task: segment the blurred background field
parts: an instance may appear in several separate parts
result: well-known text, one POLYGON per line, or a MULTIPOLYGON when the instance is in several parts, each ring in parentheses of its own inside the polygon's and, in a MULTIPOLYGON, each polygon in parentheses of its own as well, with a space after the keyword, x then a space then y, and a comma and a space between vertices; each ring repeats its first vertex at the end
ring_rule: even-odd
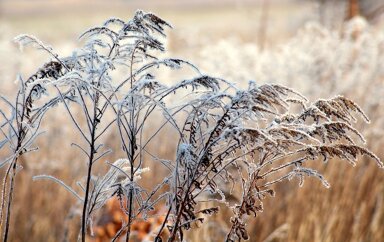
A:
MULTIPOLYGON (((358 124, 367 138, 367 147, 384 160, 384 51, 384 3, 379 0, 317 0, 226 0, 220 1, 204 0, 112 0, 108 1, 42 0, 19 1, 15 0, 0 0, 0 93, 12 96, 17 87, 14 81, 18 73, 26 78, 47 61, 45 55, 35 50, 28 49, 21 53, 12 41, 13 37, 22 33, 33 34, 60 53, 69 54, 79 43, 77 39, 82 31, 99 24, 109 17, 114 16, 129 20, 137 8, 154 12, 175 26, 168 34, 166 55, 188 60, 200 67, 202 71, 236 82, 239 86, 246 85, 249 80, 254 80, 258 83, 273 82, 284 84, 303 93, 312 100, 321 97, 327 98, 341 94, 356 101, 367 113, 372 120, 370 124, 358 124)), ((296 181, 278 186, 276 197, 265 202, 265 211, 256 218, 248 221, 252 241, 381 241, 384 236, 384 172, 378 169, 373 161, 363 158, 355 168, 344 162, 333 160, 330 165, 314 164, 323 173, 332 186, 328 191, 316 180, 307 179, 303 188, 298 188, 296 181)), ((52 183, 41 181, 32 182, 31 176, 39 174, 55 175, 72 186, 85 172, 79 155, 69 144, 77 138, 70 133, 70 120, 59 113, 49 114, 49 131, 39 144, 41 151, 30 155, 22 163, 24 168, 18 175, 16 183, 17 188, 11 225, 12 241, 62 241, 68 231, 71 242, 78 233, 78 218, 69 216, 74 199, 63 189, 52 183)), ((216 226, 194 230, 187 236, 193 241, 212 241, 220 241, 214 228, 227 226, 229 219, 224 213, 209 220, 216 226)), ((172 155, 175 148, 169 145, 169 135, 164 131, 159 141, 163 145, 155 147, 164 157, 172 155)), ((110 136, 106 142, 113 149, 116 137, 110 136)), ((152 175, 148 175, 146 182, 150 183, 152 175)))

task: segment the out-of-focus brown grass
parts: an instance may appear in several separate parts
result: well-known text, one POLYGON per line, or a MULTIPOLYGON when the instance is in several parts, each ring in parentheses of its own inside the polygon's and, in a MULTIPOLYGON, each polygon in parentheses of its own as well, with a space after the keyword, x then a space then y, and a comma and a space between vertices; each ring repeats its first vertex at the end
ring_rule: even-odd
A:
MULTIPOLYGON (((315 165, 331 183, 329 191, 316 180, 306 179, 304 186, 299 189, 295 180, 277 187, 276 197, 265 201, 264 205, 265 211, 256 218, 250 218, 248 224, 252 241, 380 241, 384 236, 384 172, 378 169, 374 162, 362 158, 355 169, 344 162, 333 160, 326 165, 320 164, 315 165)), ((32 181, 32 175, 47 174, 58 177, 72 187, 76 187, 75 183, 84 173, 83 160, 79 152, 70 147, 70 143, 76 140, 76 134, 71 133, 72 127, 69 119, 62 115, 64 112, 50 113, 44 124, 50 126, 48 133, 38 140, 41 151, 27 155, 21 163, 24 168, 17 176, 13 214, 11 221, 11 241, 61 241, 68 230, 70 242, 76 240, 80 222, 78 216, 70 217, 71 207, 76 201, 67 191, 52 182, 44 181, 32 181)), ((200 46, 188 46, 192 38, 210 38, 216 40, 223 36, 237 35, 241 39, 248 41, 256 38, 257 20, 258 8, 247 9, 240 6, 237 10, 226 8, 213 12, 212 8, 203 11, 198 8, 180 10, 176 13, 171 9, 162 8, 158 6, 159 14, 166 19, 171 21, 176 28, 170 35, 169 48, 180 57, 192 57, 193 62, 199 62, 198 57, 193 55, 193 51, 200 46), (234 23, 237 27, 228 32, 228 23, 234 23), (196 31, 207 34, 197 36, 196 31)), ((61 15, 54 18, 49 22, 42 15, 31 21, 21 14, 5 15, 5 21, 10 33, 1 37, 10 38, 18 32, 32 32, 47 42, 52 41, 66 50, 66 42, 71 41, 85 28, 102 21, 106 15, 118 15, 124 18, 131 17, 120 10, 114 14, 115 9, 109 8, 104 14, 84 14, 82 20, 79 24, 73 19, 68 21, 68 15, 61 15)), ((203 235, 205 241, 215 241, 224 235, 219 228, 225 228, 229 223, 230 216, 228 211, 211 218, 206 226, 194 230, 187 235, 193 241, 201 241, 203 235)), ((33 66, 25 66, 23 59, 42 59, 35 52, 32 57, 26 54, 23 58, 8 50, 7 56, 1 56, 1 63, 12 62, 11 70, 2 70, 2 76, 6 71, 10 76, 17 72, 16 67, 28 71, 34 70, 33 66)), ((167 147, 167 135, 163 133, 160 139, 162 146, 155 147, 163 157, 173 158, 174 147, 167 147)), ((281 16, 271 21, 277 23, 298 13, 296 5, 290 14, 278 7, 272 10, 271 16, 281 16)), ((384 137, 368 140, 368 146, 383 160, 384 152, 380 149, 384 144, 384 137)), ((294 32, 288 31, 278 34, 271 28, 269 35, 271 42, 281 42, 294 32)), ((16 89, 11 80, 0 79, 2 81, 8 81, 9 85, 1 84, 1 92, 16 89)), ((119 149, 114 141, 117 137, 110 136, 106 142, 115 150, 119 149)), ((118 153, 107 158, 111 160, 120 157, 118 153)), ((376 110, 374 117, 378 115, 383 110, 376 110)), ((106 168, 101 165, 99 171, 106 168)), ((4 177, 1 170, 0 177, 4 177)), ((147 178, 148 184, 152 180, 147 178)))
MULTIPOLYGON (((381 228, 384 224, 384 176, 383 171, 378 169, 374 162, 362 159, 357 167, 353 168, 345 162, 334 160, 324 167, 320 163, 317 167, 324 172, 331 185, 329 190, 325 188, 316 180, 306 179, 304 186, 299 189, 295 180, 278 187, 276 197, 266 200, 264 205, 265 211, 256 218, 250 218, 248 224, 252 241, 379 241, 384 236, 384 232, 381 228)), ((76 188, 75 181, 81 177, 82 160, 68 142, 53 141, 55 142, 43 142, 40 146, 44 151, 28 156, 22 163, 25 168, 18 174, 14 208, 14 215, 11 221, 12 241, 60 241, 69 225, 70 241, 75 241, 79 225, 79 218, 67 219, 71 206, 75 201, 67 191, 57 185, 47 181, 40 181, 32 182, 32 175, 41 174, 52 174, 76 188), (55 157, 56 153, 60 154, 59 158, 55 157)), ((206 236, 210 236, 211 241, 224 236, 222 229, 229 224, 229 213, 225 212, 209 219, 210 226, 203 226, 189 234, 193 241, 201 241, 201 232, 206 236)), ((172 156, 172 151, 167 154, 163 152, 163 156, 172 156)), ((383 154, 378 153, 383 159, 383 154)), ((147 178, 149 184, 151 179, 147 178)))
MULTIPOLYGON (((276 197, 267 199, 264 203, 264 212, 255 218, 249 218, 248 223, 251 241, 316 241, 320 242, 327 241, 381 241, 384 235, 382 228, 384 221, 384 203, 383 199, 384 189, 383 183, 384 179, 383 171, 378 169, 374 163, 363 159, 357 167, 353 169, 343 162, 335 160, 324 168, 318 167, 325 175, 331 184, 330 190, 323 187, 318 181, 307 179, 303 187, 298 189, 297 182, 293 181, 280 186, 276 189, 276 197)), ((190 234, 194 241, 200 241, 202 233, 217 234, 221 237, 213 236, 206 241, 223 241, 224 232, 220 230, 228 227, 229 212, 217 215, 209 221, 216 221, 214 228, 204 226, 190 234)))
POLYGON ((298 189, 292 183, 280 188, 277 192, 276 198, 269 201, 265 204, 265 213, 251 226, 254 233, 254 237, 262 239, 267 237, 277 228, 286 224, 287 228, 286 235, 282 236, 279 241, 380 241, 383 235, 381 228, 384 222, 384 218, 383 199, 382 195, 384 191, 383 181, 384 177, 381 170, 378 170, 375 164, 365 161, 361 162, 357 168, 353 169, 343 162, 333 161, 324 170, 326 177, 328 177, 331 184, 330 190, 327 190, 315 181, 307 181, 303 188, 298 189))

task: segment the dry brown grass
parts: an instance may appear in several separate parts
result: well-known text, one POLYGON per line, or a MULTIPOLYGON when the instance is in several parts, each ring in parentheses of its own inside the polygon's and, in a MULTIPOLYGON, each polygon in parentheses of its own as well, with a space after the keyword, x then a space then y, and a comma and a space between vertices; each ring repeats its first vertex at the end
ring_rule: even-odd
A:
MULTIPOLYGON (((317 180, 307 180, 302 188, 297 187, 296 181, 278 186, 276 198, 266 200, 264 206, 267 211, 248 221, 252 241, 379 241, 384 235, 382 228, 384 224, 384 209, 383 205, 384 183, 384 173, 372 162, 363 160, 356 168, 347 167, 347 163, 335 160, 327 167, 323 168, 324 174, 332 185, 328 191, 317 180)), ((78 218, 66 220, 71 204, 75 201, 64 189, 48 182, 31 182, 31 176, 42 172, 59 177, 70 185, 80 170, 72 165, 77 156, 73 155, 73 149, 64 147, 67 151, 68 156, 55 161, 60 163, 58 168, 44 169, 37 171, 26 169, 21 172, 18 177, 14 209, 15 213, 11 226, 12 231, 12 241, 60 241, 64 234, 66 225, 70 227, 70 241, 74 241, 77 235, 79 222, 78 218)), ((212 241, 223 236, 218 229, 229 225, 226 215, 216 215, 210 220, 216 223, 212 226, 204 226, 188 235, 195 241, 201 241, 202 234, 209 235, 212 241)), ((30 161, 43 162, 49 154, 41 154, 30 161)))
POLYGON ((383 181, 384 177, 382 172, 368 162, 363 162, 355 169, 345 169, 346 164, 342 162, 334 161, 336 164, 331 165, 324 171, 329 180, 332 185, 330 190, 326 190, 317 181, 311 181, 306 184, 300 189, 295 189, 292 184, 280 188, 276 200, 270 201, 264 206, 269 207, 265 214, 261 215, 257 221, 251 225, 253 231, 255 231, 254 238, 260 238, 256 241, 262 241, 277 228, 286 223, 287 229, 286 234, 279 241, 379 241, 383 235, 383 231, 379 228, 384 224, 382 195, 384 190, 383 181))
MULTIPOLYGON (((330 165, 324 168, 318 167, 328 179, 332 186, 329 190, 325 188, 317 180, 308 180, 302 188, 298 188, 296 182, 280 185, 276 190, 276 197, 268 199, 264 204, 265 211, 256 218, 248 220, 251 241, 276 241, 286 241, 290 242, 299 241, 329 242, 334 241, 381 241, 384 235, 382 228, 384 221, 383 195, 384 191, 384 174, 371 162, 364 160, 355 169, 346 169, 346 163, 334 159, 330 165)), ((190 234, 191 241, 201 241, 201 234, 216 234, 216 236, 211 236, 209 241, 224 241, 220 229, 229 226, 228 216, 216 214, 212 220, 218 223, 213 228, 202 227, 190 234), (220 237, 217 237, 218 232, 220 237)))

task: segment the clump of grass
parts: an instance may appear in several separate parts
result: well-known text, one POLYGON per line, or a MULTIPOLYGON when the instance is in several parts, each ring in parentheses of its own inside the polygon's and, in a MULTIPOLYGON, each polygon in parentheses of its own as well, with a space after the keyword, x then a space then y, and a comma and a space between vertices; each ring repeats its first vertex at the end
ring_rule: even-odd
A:
MULTIPOLYGON (((34 144, 35 139, 43 133, 39 130, 44 114, 60 100, 55 96, 43 103, 35 103, 42 98, 42 95, 47 94, 46 83, 44 80, 37 80, 39 75, 35 75, 24 82, 20 77, 19 82, 20 86, 14 102, 12 102, 3 96, 0 96, 0 98, 7 110, 0 110, 2 118, 1 131, 3 138, 0 145, 0 149, 8 145, 10 153, 8 157, 1 161, 0 167, 7 167, 3 181, 2 190, 2 197, 0 217, 1 228, 4 228, 4 241, 7 241, 9 233, 9 228, 11 213, 11 207, 15 186, 15 180, 17 172, 22 168, 18 163, 21 157, 27 153, 38 149, 34 144)), ((55 78, 52 74, 47 72, 45 75, 55 78)), ((38 72, 43 72, 48 69, 43 69, 38 72)))
POLYGON ((205 221, 205 217, 220 212, 217 204, 224 204, 232 210, 231 227, 227 230, 226 241, 249 240, 245 218, 263 211, 263 198, 275 195, 274 185, 298 177, 301 186, 307 176, 319 179, 325 187, 330 187, 324 176, 310 166, 312 161, 339 158, 355 165, 359 156, 365 155, 376 161, 379 167, 383 169, 383 164, 378 157, 363 146, 364 137, 353 125, 359 117, 368 122, 368 118, 357 104, 342 96, 309 103, 303 95, 285 86, 274 84, 258 85, 251 81, 246 89, 241 89, 223 79, 203 74, 197 67, 187 61, 174 58, 159 59, 159 52, 166 51, 161 38, 165 38, 165 29, 172 26, 154 14, 137 11, 132 20, 126 21, 115 18, 107 20, 103 25, 89 29, 79 37, 84 40, 84 45, 70 56, 62 57, 33 36, 23 35, 15 38, 22 46, 32 44, 48 53, 52 59, 22 84, 15 105, 3 98, 11 108, 13 117, 1 112, 5 120, 1 127, 4 138, 2 145, 9 144, 12 155, 1 164, 8 165, 3 191, 8 197, 4 241, 7 241, 12 198, 18 157, 27 151, 39 130, 42 117, 48 109, 59 103, 63 105, 83 142, 72 144, 83 153, 86 166, 85 179, 78 182, 80 192, 51 175, 37 175, 34 179, 50 179, 62 185, 76 197, 81 205, 81 225, 78 238, 84 241, 89 230, 92 237, 92 220, 97 210, 101 208, 114 196, 119 200, 121 208, 127 219, 111 241, 116 241, 124 235, 127 242, 131 239, 131 224, 137 219, 147 219, 158 204, 165 207, 164 221, 153 236, 155 241, 183 241, 185 231, 205 221), (175 143, 173 159, 167 160, 156 155, 149 147, 164 128, 173 129, 175 143), (124 156, 113 162, 106 161, 106 155, 114 151, 105 146, 102 139, 109 132, 116 132, 124 156), (144 165, 158 163, 167 171, 160 182, 151 184, 149 188, 142 185, 142 176, 151 171, 144 165), (194 75, 171 84, 164 81, 156 73, 167 68, 173 70, 188 69, 193 71, 194 75), (104 159, 109 167, 107 173, 97 176, 93 171, 95 163, 104 159), (47 93, 49 100, 37 106, 34 101, 39 100, 42 93, 47 93), (226 193, 238 198, 238 202, 227 201, 226 193), (200 209, 200 205, 210 201, 208 208, 200 209), (150 125, 153 133, 146 135, 150 125), (7 190, 9 175, 11 187, 7 190), (226 191, 217 184, 224 184, 226 191), (27 133, 31 138, 25 139, 27 133))

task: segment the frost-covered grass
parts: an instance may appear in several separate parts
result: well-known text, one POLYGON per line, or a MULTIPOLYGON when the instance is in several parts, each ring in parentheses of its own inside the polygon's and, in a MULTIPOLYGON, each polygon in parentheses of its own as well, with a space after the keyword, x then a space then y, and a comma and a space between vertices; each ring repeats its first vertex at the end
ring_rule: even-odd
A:
MULTIPOLYGON (((41 168, 45 175, 34 176, 35 183, 44 184, 46 179, 58 183, 74 197, 68 218, 76 218, 81 223, 75 228, 66 227, 68 221, 61 221, 65 237, 74 232, 83 241, 93 234, 92 227, 98 212, 112 196, 118 199, 127 218, 113 240, 123 238, 128 241, 131 235, 131 224, 138 218, 148 218, 155 207, 165 208, 163 225, 152 236, 153 240, 180 241, 200 224, 204 227, 207 216, 220 214, 219 206, 226 206, 232 215, 223 216, 228 225, 221 239, 235 241, 250 238, 248 224, 252 218, 264 210, 263 202, 266 197, 274 197, 277 184, 297 178, 301 187, 306 177, 316 178, 326 187, 331 186, 313 163, 319 160, 332 168, 334 159, 345 160, 354 166, 363 155, 383 167, 380 158, 364 147, 365 138, 354 126, 358 120, 369 122, 368 117, 356 103, 342 96, 310 101, 298 92, 279 84, 260 84, 254 81, 241 88, 224 79, 204 74, 194 65, 187 61, 175 58, 160 58, 158 53, 166 51, 162 41, 165 36, 164 29, 172 27, 154 14, 137 11, 132 20, 109 19, 102 25, 89 29, 81 35, 82 47, 67 56, 63 56, 33 36, 20 34, 15 40, 23 47, 31 45, 48 54, 48 61, 27 78, 20 76, 18 80, 19 86, 15 99, 2 98, 1 147, 5 147, 9 154, 0 164, 5 170, 1 215, 4 240, 11 240, 9 228, 17 230, 17 225, 11 223, 13 216, 13 196, 18 193, 17 178, 23 171, 21 162, 27 164, 32 151, 38 151, 34 140, 47 138, 41 130, 51 131, 56 129, 44 121, 44 114, 58 110, 71 122, 70 132, 76 132, 78 137, 75 141, 64 134, 60 139, 60 145, 70 145, 80 153, 69 162, 69 166, 84 167, 77 171, 81 179, 62 181, 60 174, 48 174, 41 168), (166 157, 155 147, 159 139, 164 141, 168 153, 166 157), (177 73, 175 82, 166 80, 173 77, 173 70, 177 73), (158 75, 166 69, 169 75, 158 75), (151 179, 150 171, 156 174, 156 178, 151 179), (105 168, 95 172, 97 165, 105 168), (111 136, 114 141, 109 148, 111 136), (229 195, 235 200, 226 200, 229 195), (189 71, 179 73, 180 69, 189 71)), ((65 155, 62 149, 54 150, 54 156, 65 155)), ((49 149, 48 145, 39 145, 42 151, 49 149)), ((262 236, 255 233, 252 238, 262 236)))
MULTIPOLYGON (((296 189, 296 183, 285 183, 277 187, 277 199, 270 199, 264 202, 266 212, 262 213, 257 219, 248 219, 247 223, 250 230, 252 239, 262 240, 271 234, 277 238, 290 241, 307 240, 323 241, 328 238, 338 241, 346 239, 353 227, 353 238, 380 239, 383 211, 382 207, 383 177, 382 173, 371 161, 360 163, 356 169, 346 169, 345 163, 337 162, 326 166, 324 173, 331 183, 331 190, 324 190, 317 181, 307 180, 305 185, 300 189, 296 189)), ((14 219, 11 219, 11 230, 14 234, 12 239, 26 241, 25 230, 31 236, 39 237, 45 240, 56 241, 68 231, 72 239, 76 238, 79 226, 75 224, 79 222, 78 217, 70 218, 77 211, 72 209, 68 215, 69 205, 75 202, 62 189, 58 189, 56 184, 42 181, 31 183, 31 174, 50 174, 60 178, 72 187, 76 187, 76 181, 82 177, 85 164, 78 163, 80 153, 69 146, 72 141, 79 141, 71 135, 73 126, 70 122, 70 118, 63 115, 53 115, 57 113, 65 113, 64 106, 57 106, 57 112, 48 113, 46 120, 49 126, 43 139, 36 140, 40 147, 51 147, 29 155, 22 162, 24 169, 17 175, 21 182, 16 183, 19 187, 15 199, 14 219), (33 205, 27 208, 23 202, 27 196, 33 205), (25 223, 25 216, 29 216, 34 215, 33 222, 25 223), (71 141, 65 145, 63 139, 71 141), (64 222, 59 218, 66 217, 64 222), (60 157, 56 154, 60 150, 60 157)), ((363 134, 367 136, 367 146, 383 158, 379 149, 382 139, 378 131, 383 131, 377 123, 381 116, 379 105, 370 104, 360 97, 361 89, 342 93, 348 97, 352 97, 361 105, 373 122, 373 124, 363 126, 363 134)), ((165 127, 149 148, 156 154, 169 160, 174 159, 176 145, 169 140, 168 136, 177 137, 172 128, 165 127), (157 144, 168 144, 161 146, 157 144)), ((216 228, 218 222, 227 231, 231 214, 222 209, 222 213, 216 216, 195 233, 187 233, 188 238, 199 234, 201 230, 206 234, 218 234, 211 228, 216 228)), ((335 93, 320 93, 320 91, 329 90, 327 82, 318 87, 309 82, 309 86, 313 88, 314 94, 308 94, 299 78, 294 82, 287 85, 300 89, 311 100, 315 99, 314 95, 332 97, 341 90, 332 89, 335 93)), ((112 132, 107 134, 102 141, 115 152, 106 158, 110 161, 118 160, 125 154, 119 151, 119 137, 112 132)), ((152 184, 154 180, 161 182, 158 178, 159 170, 165 173, 157 163, 147 174, 143 174, 140 182, 146 188, 152 184)), ((228 61, 230 68, 220 69, 216 74, 232 80, 231 73, 224 72, 232 68, 238 70, 237 66, 242 57, 228 61)), ((96 175, 103 175, 108 166, 101 162, 94 167, 96 175)), ((244 71, 243 77, 256 79, 259 84, 263 83, 250 69, 244 71)), ((207 69, 209 62, 197 63, 206 72, 213 73, 218 69, 207 69)), ((147 132, 142 135, 148 137, 156 128, 148 125, 147 132)), ((360 85, 364 87, 369 87, 369 81, 365 79, 360 85)), ((308 75, 305 68, 302 74, 294 68, 296 75, 308 75)), ((240 41, 235 46, 241 51, 244 44, 240 41)), ((371 85, 371 90, 380 92, 376 85, 371 85)), ((272 70, 285 71, 283 66, 272 70)), ((322 164, 313 164, 322 171, 322 164)), ((193 76, 182 76, 190 81, 193 76)), ((375 95, 369 95, 369 99, 375 99, 375 95)), ((178 22, 173 22, 176 26, 179 32, 178 22)), ((200 237, 196 236, 195 241, 200 241, 200 237)), ((319 78, 313 74, 313 80, 319 78)), ((169 81, 162 76, 161 80, 169 81)), ((300 42, 296 50, 300 50, 300 42)), ((287 80, 274 80, 278 82, 287 80)), ((204 52, 209 54, 209 50, 204 52)), ((287 58, 287 62, 292 60, 287 58)), ((221 236, 226 236, 220 232, 221 236)))

